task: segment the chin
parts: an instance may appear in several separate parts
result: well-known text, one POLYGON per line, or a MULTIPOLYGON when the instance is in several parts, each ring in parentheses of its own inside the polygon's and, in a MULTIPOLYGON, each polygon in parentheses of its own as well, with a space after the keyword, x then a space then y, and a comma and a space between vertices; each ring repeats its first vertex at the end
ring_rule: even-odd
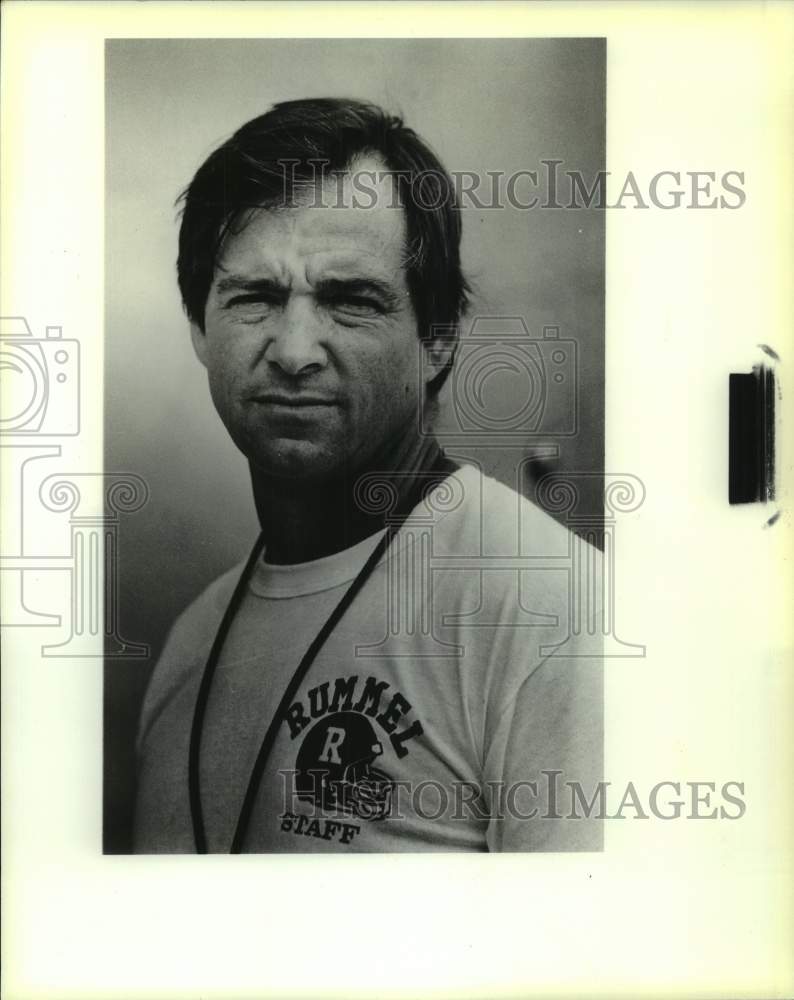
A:
POLYGON ((305 482, 322 481, 334 478, 340 474, 346 465, 346 456, 312 442, 288 440, 271 444, 264 448, 258 447, 242 449, 252 466, 267 476, 305 482))

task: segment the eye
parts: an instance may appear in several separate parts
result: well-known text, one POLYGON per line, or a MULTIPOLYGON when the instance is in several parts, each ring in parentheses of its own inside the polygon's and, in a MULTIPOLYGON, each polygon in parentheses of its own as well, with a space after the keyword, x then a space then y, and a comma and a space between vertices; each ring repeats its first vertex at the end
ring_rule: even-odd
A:
POLYGON ((250 294, 234 296, 226 302, 226 307, 231 308, 250 305, 271 307, 279 305, 280 301, 277 296, 259 293, 250 294))
POLYGON ((354 295, 341 295, 328 298, 325 303, 334 311, 352 316, 368 317, 382 314, 384 309, 380 302, 370 297, 354 295))
POLYGON ((232 321, 243 324, 259 324, 271 317, 273 311, 281 306, 282 302, 277 295, 264 292, 235 295, 227 301, 224 306, 232 321))

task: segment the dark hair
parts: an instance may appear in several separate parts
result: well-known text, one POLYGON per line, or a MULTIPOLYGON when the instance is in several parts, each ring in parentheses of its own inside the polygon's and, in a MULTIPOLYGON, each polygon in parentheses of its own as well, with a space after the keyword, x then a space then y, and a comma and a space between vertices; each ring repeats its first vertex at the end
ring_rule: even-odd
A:
POLYGON ((289 204, 295 191, 319 174, 345 171, 356 157, 369 153, 378 154, 395 178, 398 194, 407 216, 406 277, 420 338, 426 339, 442 330, 451 350, 448 363, 427 387, 430 394, 438 393, 452 366, 459 322, 468 302, 469 287, 460 267, 461 222, 452 180, 435 154, 413 130, 374 104, 352 99, 318 98, 277 103, 268 112, 247 122, 207 158, 177 201, 183 205, 177 271, 184 308, 190 320, 203 329, 205 307, 223 241, 231 227, 246 223, 245 210, 289 204))

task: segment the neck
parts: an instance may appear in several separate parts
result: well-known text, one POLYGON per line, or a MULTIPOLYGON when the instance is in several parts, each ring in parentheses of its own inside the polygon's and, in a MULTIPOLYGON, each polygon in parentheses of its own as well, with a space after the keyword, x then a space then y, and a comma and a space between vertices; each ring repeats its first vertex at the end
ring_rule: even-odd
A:
POLYGON ((290 564, 315 560, 349 548, 383 528, 388 511, 363 510, 354 497, 355 485, 361 476, 371 471, 391 480, 401 497, 411 482, 405 475, 429 470, 437 461, 440 450, 434 438, 421 437, 414 432, 404 434, 361 465, 351 468, 332 481, 306 482, 270 476, 251 466, 252 485, 257 513, 264 537, 267 561, 274 564, 290 564))

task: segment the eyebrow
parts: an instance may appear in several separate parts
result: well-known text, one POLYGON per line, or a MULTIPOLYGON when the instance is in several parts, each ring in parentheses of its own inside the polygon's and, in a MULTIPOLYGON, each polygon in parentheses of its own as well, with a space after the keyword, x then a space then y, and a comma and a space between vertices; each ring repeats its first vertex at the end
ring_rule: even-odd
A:
MULTIPOLYGON (((330 296, 342 294, 362 295, 373 294, 377 296, 388 306, 396 306, 405 295, 399 293, 388 283, 377 278, 360 276, 348 278, 329 278, 318 281, 314 289, 321 296, 330 296)), ((221 295, 231 292, 240 291, 250 293, 265 293, 282 297, 289 293, 291 287, 271 278, 248 278, 233 275, 220 279, 217 284, 217 293, 221 295)))
POLYGON ((231 276, 218 280, 217 289, 218 295, 233 291, 260 292, 268 292, 282 294, 289 291, 289 287, 276 280, 268 278, 251 279, 238 276, 231 276))
POLYGON ((403 296, 399 293, 388 283, 372 277, 352 277, 350 278, 333 278, 323 279, 318 282, 316 287, 319 295, 336 295, 340 294, 361 295, 373 294, 380 298, 387 306, 395 306, 403 296))

